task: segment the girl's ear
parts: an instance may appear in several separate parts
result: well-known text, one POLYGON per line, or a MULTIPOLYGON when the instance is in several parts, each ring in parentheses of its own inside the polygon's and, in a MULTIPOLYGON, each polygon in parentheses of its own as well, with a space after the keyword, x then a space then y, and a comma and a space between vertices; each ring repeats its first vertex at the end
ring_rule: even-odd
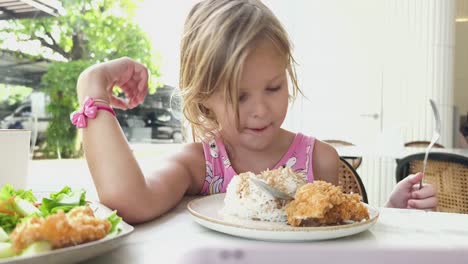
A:
POLYGON ((206 110, 210 110, 212 107, 212 97, 210 97, 203 102, 201 102, 201 105, 202 107, 208 109, 206 110))
POLYGON ((201 111, 204 115, 209 116, 207 115, 211 112, 210 109, 211 104, 207 101, 204 102, 199 104, 199 107, 201 111))

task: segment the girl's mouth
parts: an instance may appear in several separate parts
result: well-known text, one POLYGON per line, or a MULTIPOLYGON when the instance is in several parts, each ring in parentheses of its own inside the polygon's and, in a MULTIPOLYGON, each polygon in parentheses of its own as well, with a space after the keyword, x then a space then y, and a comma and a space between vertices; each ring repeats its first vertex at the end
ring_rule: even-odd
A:
POLYGON ((261 133, 268 129, 271 126, 269 125, 266 126, 258 128, 248 128, 248 130, 249 130, 256 133, 261 133))

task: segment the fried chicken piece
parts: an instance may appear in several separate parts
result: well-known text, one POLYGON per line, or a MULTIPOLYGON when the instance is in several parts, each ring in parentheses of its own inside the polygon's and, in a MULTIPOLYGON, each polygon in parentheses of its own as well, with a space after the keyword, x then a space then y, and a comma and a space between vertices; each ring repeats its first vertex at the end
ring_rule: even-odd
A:
POLYGON ((369 214, 367 208, 361 203, 359 194, 344 194, 346 198, 341 204, 336 205, 328 211, 323 219, 317 219, 318 223, 327 225, 341 223, 341 222, 350 220, 353 221, 360 221, 364 219, 369 219, 369 214))
POLYGON ((44 240, 42 234, 42 226, 44 219, 36 217, 30 219, 26 222, 18 224, 10 235, 10 239, 12 243, 12 247, 15 253, 19 253, 30 244, 36 241, 44 240))
POLYGON ((51 244, 53 248, 61 248, 84 243, 100 239, 106 236, 109 232, 111 228, 111 223, 106 219, 95 218, 92 209, 88 206, 82 206, 73 209, 66 214, 62 211, 44 218, 38 217, 34 217, 25 222, 18 225, 13 231, 10 236, 13 248, 16 253, 20 252, 30 244, 37 241, 47 241, 51 244))
POLYGON ((359 221, 369 218, 368 210, 360 201, 360 196, 357 194, 347 194, 343 193, 341 188, 322 181, 315 181, 314 183, 310 183, 303 186, 297 190, 294 201, 290 202, 285 208, 288 219, 288 223, 293 226, 312 226, 338 224, 348 220, 359 221))

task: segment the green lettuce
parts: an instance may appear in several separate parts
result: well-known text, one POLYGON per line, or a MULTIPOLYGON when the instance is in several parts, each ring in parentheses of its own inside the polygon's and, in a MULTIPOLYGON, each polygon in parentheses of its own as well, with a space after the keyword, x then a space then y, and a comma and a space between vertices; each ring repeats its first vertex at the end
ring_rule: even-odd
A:
MULTIPOLYGON (((0 192, 0 204, 8 200, 13 197, 18 197, 22 199, 32 203, 36 202, 36 199, 31 190, 24 190, 20 189, 16 191, 13 186, 9 184, 6 184, 1 187, 0 192)), ((18 215, 12 215, 4 213, 0 213, 0 227, 2 227, 5 232, 10 233, 20 221, 21 217, 18 215)), ((5 209, 13 211, 16 211, 16 208, 14 207, 14 203, 2 207, 5 209)))
POLYGON ((9 184, 4 184, 0 190, 0 203, 6 201, 12 197, 15 196, 32 203, 36 202, 36 198, 33 194, 31 190, 23 190, 21 189, 15 190, 13 186, 9 184))
POLYGON ((60 191, 56 193, 52 193, 49 198, 43 198, 42 203, 39 209, 44 217, 62 210, 66 213, 73 209, 73 208, 86 205, 86 200, 85 196, 86 192, 82 189, 73 191, 70 187, 66 186, 60 191))
MULTIPOLYGON (((66 213, 76 207, 88 205, 85 198, 86 193, 84 189, 74 190, 67 186, 58 192, 49 194, 51 195, 47 198, 43 198, 39 208, 39 212, 25 215, 20 214, 13 204, 3 208, 17 212, 13 215, 0 212, 0 228, 1 226, 6 233, 11 233, 17 224, 28 220, 33 217, 46 217, 49 215, 56 213, 61 210, 66 213)), ((35 203, 36 199, 31 190, 16 190, 10 185, 4 185, 0 190, 0 202, 5 201, 15 196, 31 203, 35 203)), ((113 211, 106 219, 110 222, 112 226, 108 235, 111 236, 117 235, 121 230, 118 226, 123 219, 117 215, 117 211, 113 211)))
POLYGON ((111 224, 112 226, 110 230, 108 235, 110 236, 117 235, 121 230, 118 226, 119 224, 122 220, 122 218, 117 215, 117 211, 115 209, 107 218, 107 219, 111 224))
POLYGON ((0 226, 6 233, 10 234, 19 222, 20 222, 21 218, 17 215, 12 215, 8 214, 0 213, 0 226))

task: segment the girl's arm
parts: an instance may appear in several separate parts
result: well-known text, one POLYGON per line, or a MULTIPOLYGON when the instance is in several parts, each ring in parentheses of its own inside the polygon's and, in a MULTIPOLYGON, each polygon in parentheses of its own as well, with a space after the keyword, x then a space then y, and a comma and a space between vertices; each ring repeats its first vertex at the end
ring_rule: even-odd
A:
POLYGON ((321 180, 337 185, 339 184, 338 180, 339 166, 339 157, 337 152, 334 147, 328 144, 316 139, 313 151, 313 158, 312 162, 313 166, 314 180, 321 180))
POLYGON ((386 207, 402 208, 423 209, 434 209, 438 206, 437 191, 433 185, 429 184, 424 184, 422 189, 419 189, 419 182, 423 179, 423 175, 420 171, 419 173, 413 174, 406 177, 399 182, 398 182, 390 196, 388 201, 386 207))
MULTIPOLYGON (((125 221, 132 223, 143 222, 159 216, 175 206, 181 199, 185 193, 195 193, 201 189, 204 176, 204 164, 203 151, 201 145, 196 143, 188 145, 179 153, 171 158, 149 177, 145 178, 115 117, 107 111, 99 111, 96 119, 88 119, 88 126, 83 129, 83 145, 90 172, 97 190, 100 201, 111 208, 118 210, 119 215, 123 217, 125 221)), ((142 102, 147 91, 147 75, 146 68, 127 58, 124 58, 91 67, 81 74, 77 85, 78 97, 81 103, 85 96, 102 99, 110 101, 113 106, 121 108, 131 108, 142 102), (113 84, 118 84, 124 91, 128 99, 128 103, 112 96, 112 90, 113 84)))

